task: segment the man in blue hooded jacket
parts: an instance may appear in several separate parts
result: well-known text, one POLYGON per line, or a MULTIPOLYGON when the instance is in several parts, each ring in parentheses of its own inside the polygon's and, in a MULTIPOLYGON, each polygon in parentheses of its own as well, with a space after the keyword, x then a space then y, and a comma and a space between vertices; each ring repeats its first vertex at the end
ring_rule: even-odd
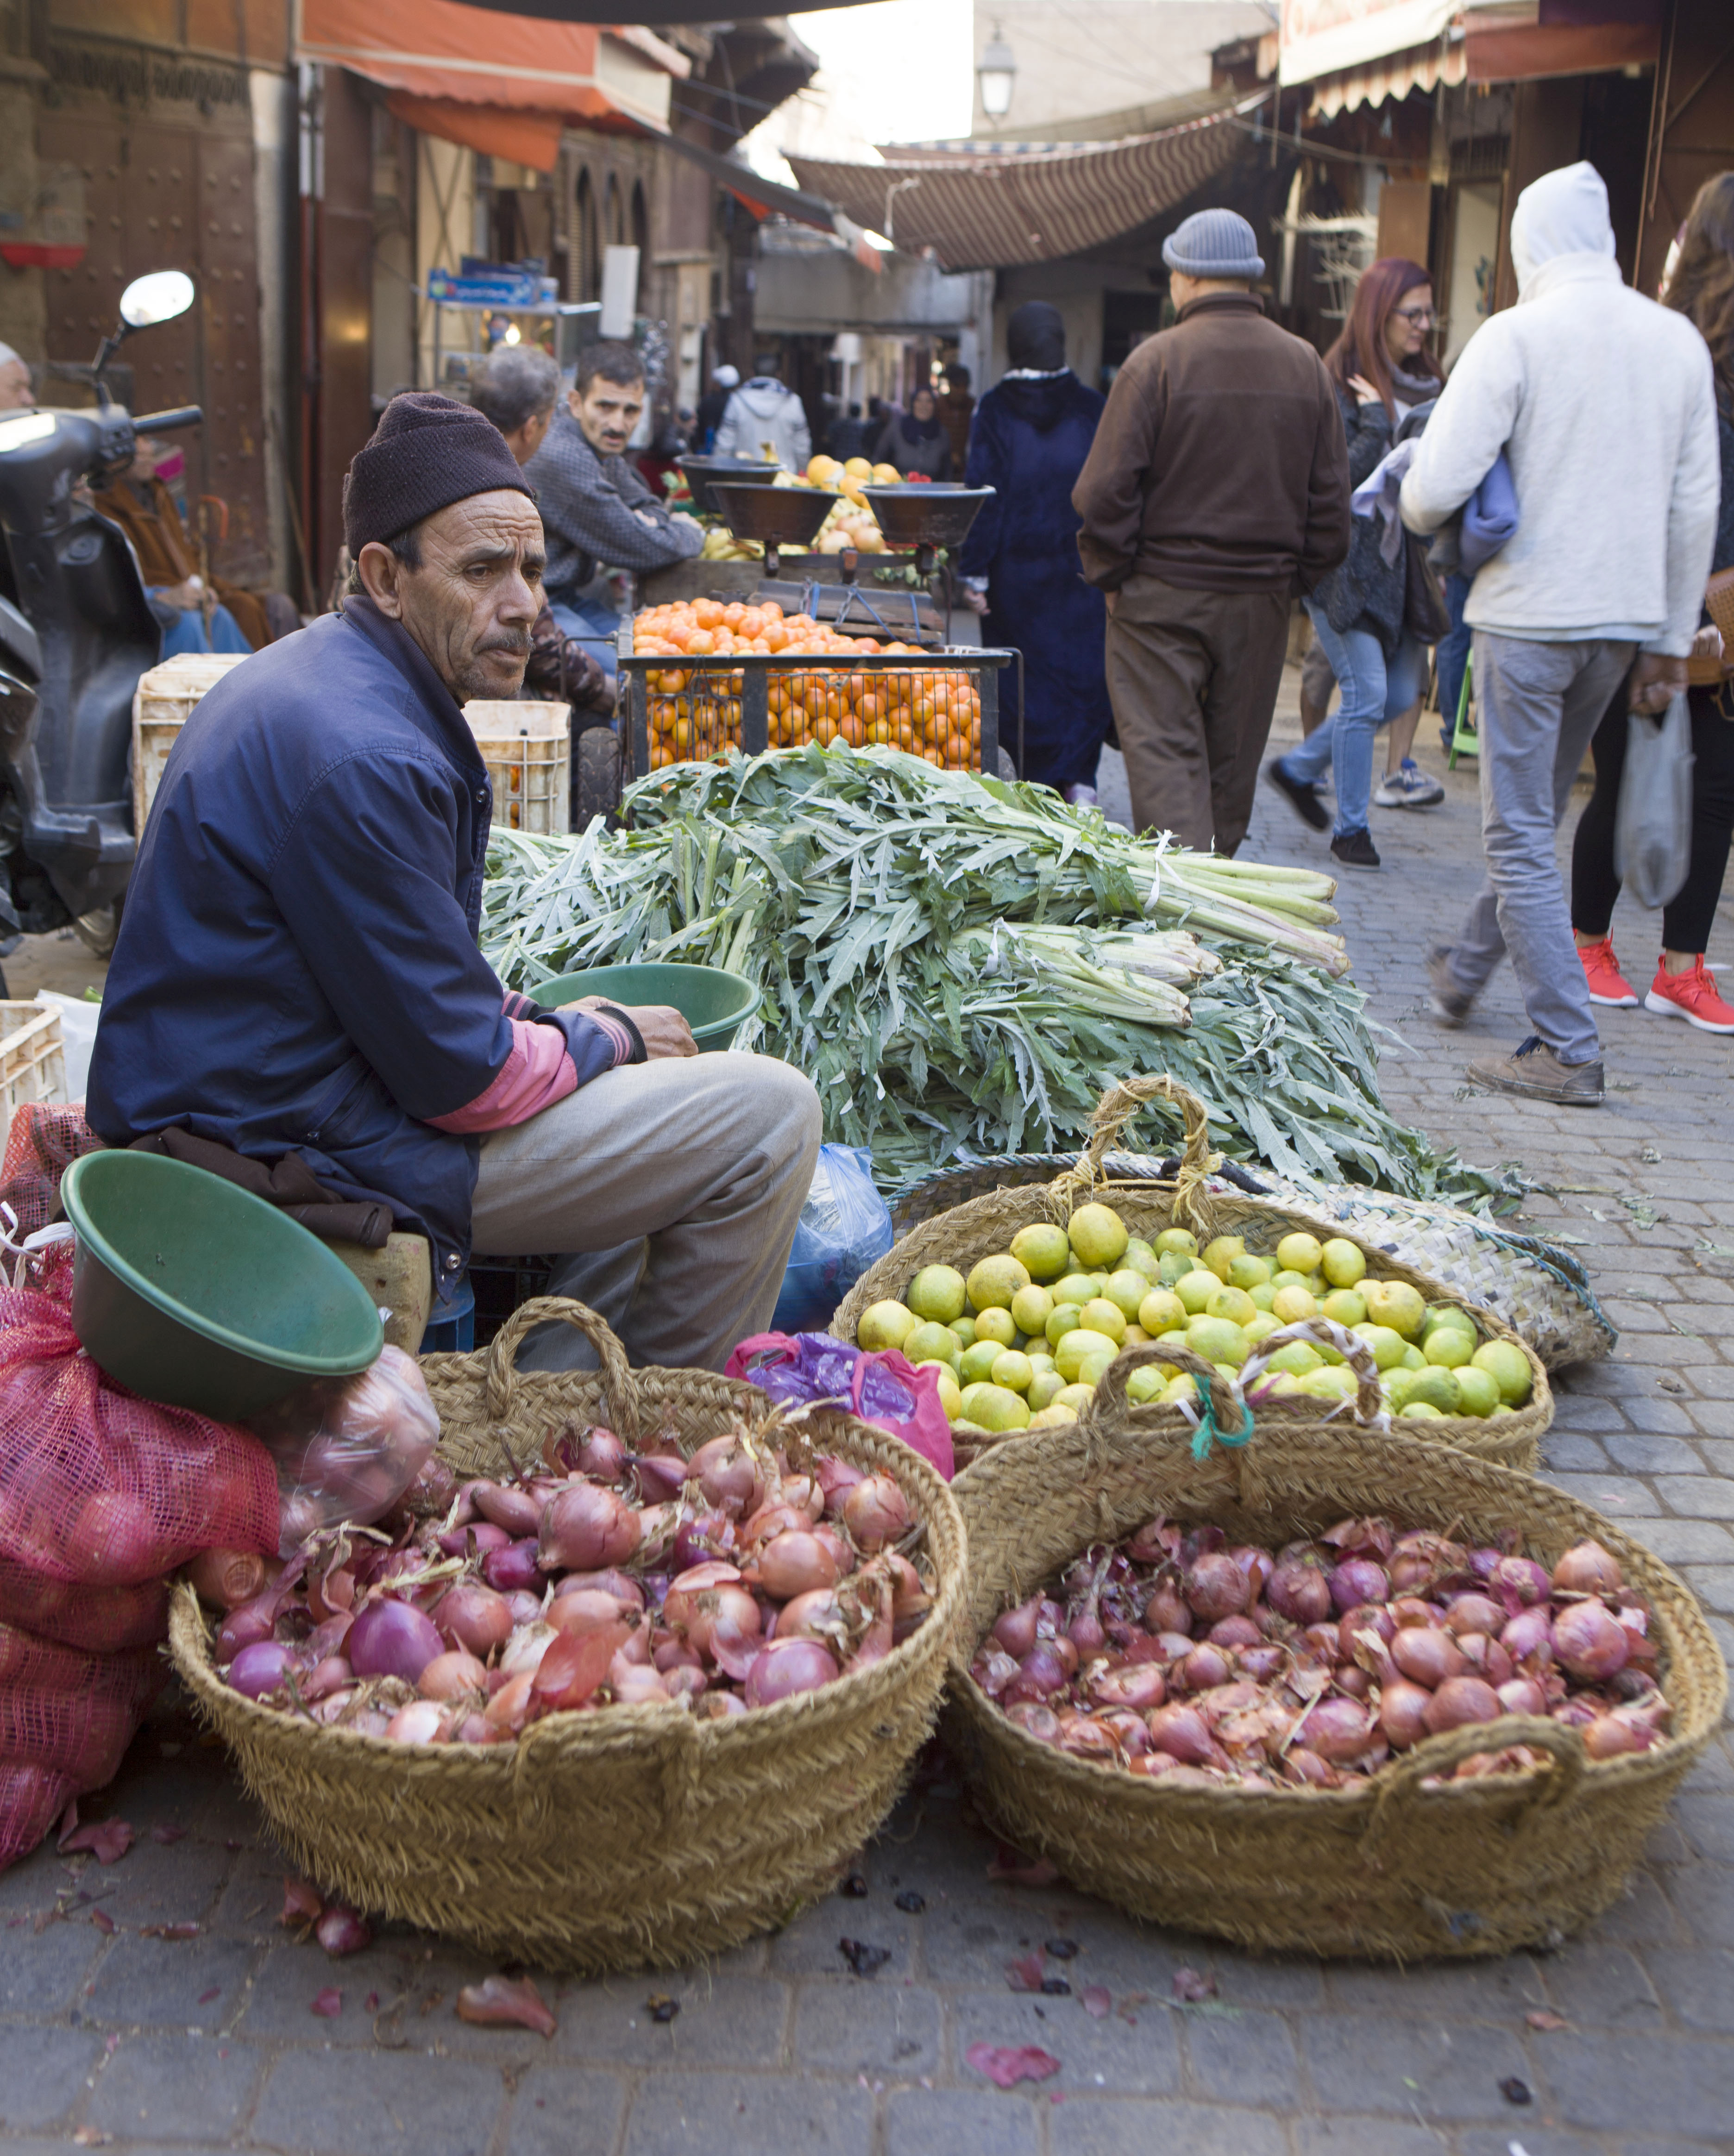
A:
MULTIPOLYGON (((533 496, 502 436, 481 413, 435 393, 395 398, 346 479, 343 516, 356 576, 342 608, 237 667, 201 701, 172 752, 138 854, 91 1063, 87 1113, 111 1146, 179 1130, 274 1167, 291 1154, 337 1199, 378 1201, 431 1243, 436 1290, 448 1298, 473 1247, 498 1255, 565 1254, 550 1285, 601 1310, 639 1363, 720 1368, 737 1340, 769 1321, 817 1151, 819 1104, 806 1079, 770 1058, 696 1055, 677 1013, 591 1004, 548 1013, 504 991, 476 946, 492 791, 461 704, 517 695, 542 597, 544 539, 533 496)), ((576 1337, 561 1334, 532 1360, 570 1361, 576 1337)))

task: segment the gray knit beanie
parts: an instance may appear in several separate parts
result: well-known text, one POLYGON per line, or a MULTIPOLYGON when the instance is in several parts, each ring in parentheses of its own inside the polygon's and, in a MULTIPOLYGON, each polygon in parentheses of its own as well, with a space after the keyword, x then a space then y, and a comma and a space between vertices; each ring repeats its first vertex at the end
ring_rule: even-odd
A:
POLYGON ((1162 244, 1162 258, 1170 269, 1194 278, 1255 280, 1264 274, 1265 264, 1259 254, 1254 228, 1244 218, 1227 208, 1214 208, 1198 212, 1185 219, 1162 244))
POLYGON ((536 500, 499 430, 480 410, 437 393, 408 392, 390 399, 368 443, 355 454, 345 479, 342 500, 345 536, 352 560, 369 542, 385 542, 452 503, 481 493, 510 488, 536 500))

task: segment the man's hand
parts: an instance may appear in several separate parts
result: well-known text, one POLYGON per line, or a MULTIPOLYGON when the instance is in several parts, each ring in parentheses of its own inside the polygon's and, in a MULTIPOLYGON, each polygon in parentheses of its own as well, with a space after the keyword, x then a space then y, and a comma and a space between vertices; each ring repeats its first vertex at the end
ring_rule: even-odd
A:
MULTIPOLYGON (((692 1056, 698 1052, 686 1018, 671 1006, 625 1006, 614 1004, 613 1008, 625 1012, 636 1027, 644 1045, 647 1060, 692 1056)), ((589 1012, 608 1004, 610 998, 588 995, 561 1008, 589 1012)))
POLYGON ((1666 711, 1674 696, 1685 690, 1687 685, 1687 660, 1685 657, 1654 654, 1640 654, 1630 675, 1629 709, 1633 713, 1659 716, 1666 711))
POLYGON ((1730 655, 1726 650, 1720 631, 1714 623, 1707 623, 1700 628, 1695 635, 1690 657, 1694 660, 1713 659, 1721 665, 1725 674, 1730 670, 1730 655))
POLYGON ((676 528, 684 531, 689 531, 702 538, 704 532, 704 526, 696 516, 682 511, 677 511, 670 513, 670 521, 676 528))

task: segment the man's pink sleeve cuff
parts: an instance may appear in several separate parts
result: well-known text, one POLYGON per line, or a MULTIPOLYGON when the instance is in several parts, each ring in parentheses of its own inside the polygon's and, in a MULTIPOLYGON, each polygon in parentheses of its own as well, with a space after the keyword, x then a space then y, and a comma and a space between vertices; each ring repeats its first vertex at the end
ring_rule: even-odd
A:
POLYGON ((563 1032, 558 1027, 513 1019, 510 1020, 513 1040, 507 1060, 486 1090, 468 1104, 449 1114, 427 1118, 433 1127, 450 1133, 466 1135, 516 1127, 577 1090, 578 1076, 563 1032))

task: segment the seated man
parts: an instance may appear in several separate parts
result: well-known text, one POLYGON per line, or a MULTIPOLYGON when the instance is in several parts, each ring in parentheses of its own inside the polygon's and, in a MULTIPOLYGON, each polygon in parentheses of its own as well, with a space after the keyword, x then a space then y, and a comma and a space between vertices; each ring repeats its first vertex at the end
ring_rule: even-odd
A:
POLYGON ((665 508, 627 459, 625 453, 644 410, 646 388, 638 352, 623 343, 600 342, 583 350, 564 409, 557 411, 543 443, 525 467, 525 475, 535 490, 548 540, 547 588, 555 621, 603 664, 611 681, 615 673, 615 642, 620 618, 599 572, 610 568, 646 571, 695 557, 702 548, 703 530, 694 518, 665 508))
MULTIPOLYGON (((396 397, 348 471, 343 507, 356 585, 341 610, 276 643, 205 696, 175 743, 140 845, 89 1074, 87 1115, 111 1146, 177 1127, 271 1164, 292 1153, 337 1198, 383 1200, 399 1225, 429 1237, 440 1301, 448 1301, 473 1247, 501 1255, 564 1252, 550 1286, 602 1311, 637 1362, 720 1369, 735 1342, 769 1322, 817 1154, 820 1106, 806 1077, 768 1057, 696 1053, 677 1013, 595 1004, 548 1013, 505 993, 476 946, 492 792, 461 705, 517 695, 542 598, 543 531, 528 487, 497 431, 476 411, 435 393, 396 397)), ((562 1327, 539 1345, 543 1367, 574 1367, 582 1342, 562 1327)))

